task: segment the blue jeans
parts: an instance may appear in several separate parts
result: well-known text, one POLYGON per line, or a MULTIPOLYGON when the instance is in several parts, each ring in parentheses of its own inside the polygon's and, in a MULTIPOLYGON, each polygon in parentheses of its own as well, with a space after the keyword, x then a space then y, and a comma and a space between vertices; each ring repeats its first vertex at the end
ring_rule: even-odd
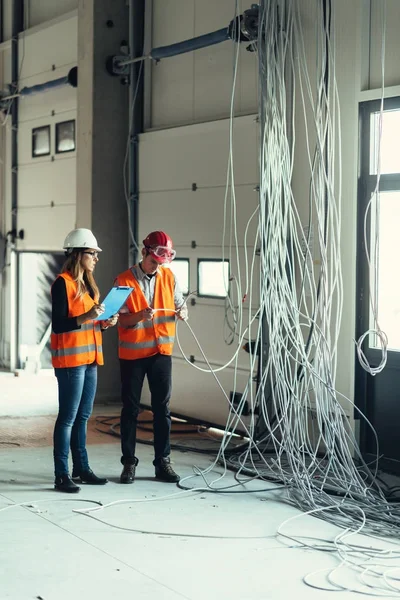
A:
POLYGON ((97 363, 93 364, 67 368, 54 368, 58 383, 59 399, 59 410, 54 431, 54 454, 55 476, 61 476, 69 473, 68 462, 69 448, 71 448, 73 468, 79 472, 89 469, 88 457, 86 449, 86 441, 87 423, 92 411, 97 385, 97 363))

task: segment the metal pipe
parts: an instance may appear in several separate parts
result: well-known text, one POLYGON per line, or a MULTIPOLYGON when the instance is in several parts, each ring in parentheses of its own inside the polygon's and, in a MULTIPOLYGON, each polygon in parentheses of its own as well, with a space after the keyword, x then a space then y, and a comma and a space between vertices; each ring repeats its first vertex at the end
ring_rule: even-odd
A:
MULTIPOLYGON (((12 100, 17 98, 43 92, 67 85, 71 85, 73 87, 77 87, 77 67, 73 67, 66 76, 48 81, 43 83, 37 84, 33 86, 27 86, 23 88, 17 93, 12 94, 5 96, 0 96, 0 105, 6 101, 12 100)), ((13 83, 10 87, 14 87, 13 83)))
MULTIPOLYGON (((19 115, 19 98, 17 97, 12 100, 10 109, 12 125, 11 138, 11 242, 13 245, 17 237, 18 199, 18 137, 19 115)), ((11 66, 12 92, 18 93, 20 69, 19 60, 19 35, 24 29, 24 0, 13 0, 12 29, 11 66)), ((15 342, 10 344, 10 363, 11 367, 19 366, 19 352, 18 354, 19 342, 18 320, 16 312, 15 317, 15 321, 12 325, 11 339, 15 342)), ((11 288, 15 291, 17 303, 18 301, 18 264, 16 269, 12 271, 13 275, 11 279, 11 288)), ((11 262, 13 256, 14 252, 11 250, 11 262)))
POLYGON ((68 85, 69 81, 67 76, 60 78, 43 83, 28 87, 25 87, 20 90, 20 96, 27 96, 46 91, 67 85, 68 85))
MULTIPOLYGON (((12 221, 11 230, 12 242, 16 240, 17 230, 18 189, 18 136, 19 114, 19 98, 15 97, 12 102, 10 111, 12 124, 11 147, 11 201, 12 221)), ((13 0, 12 36, 11 59, 11 69, 12 91, 17 94, 19 85, 19 34, 23 31, 24 25, 24 0, 13 0)))
POLYGON ((143 56, 137 57, 135 58, 118 61, 118 66, 124 66, 131 65, 136 63, 141 62, 147 59, 151 59, 153 57, 150 55, 145 55, 143 56))
POLYGON ((120 67, 136 63, 150 58, 157 61, 161 59, 186 53, 199 49, 215 45, 228 40, 231 39, 229 28, 226 27, 219 30, 200 36, 177 43, 152 49, 149 55, 142 56, 121 60, 118 64, 120 67))
MULTIPOLYGON (((137 261, 138 253, 138 235, 139 229, 138 225, 139 181, 138 173, 139 167, 139 161, 138 134, 143 131, 143 80, 142 73, 143 65, 138 66, 138 61, 130 63, 129 110, 129 120, 130 124, 129 141, 129 153, 128 160, 130 229, 132 233, 133 238, 130 245, 130 263, 133 264, 137 261)), ((135 57, 143 52, 144 38, 144 26, 145 0, 130 0, 129 9, 130 30, 129 48, 130 54, 135 57)))
POLYGON ((1 44, 4 40, 4 0, 0 0, 0 42, 1 44))

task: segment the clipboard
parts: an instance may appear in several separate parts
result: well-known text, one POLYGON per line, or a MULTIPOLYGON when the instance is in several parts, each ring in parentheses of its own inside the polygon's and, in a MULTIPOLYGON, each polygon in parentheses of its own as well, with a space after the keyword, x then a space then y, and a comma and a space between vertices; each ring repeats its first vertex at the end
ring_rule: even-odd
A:
POLYGON ((104 312, 95 319, 99 321, 106 320, 110 318, 117 313, 125 303, 134 288, 126 286, 119 286, 111 288, 111 289, 105 298, 101 303, 105 306, 104 312))

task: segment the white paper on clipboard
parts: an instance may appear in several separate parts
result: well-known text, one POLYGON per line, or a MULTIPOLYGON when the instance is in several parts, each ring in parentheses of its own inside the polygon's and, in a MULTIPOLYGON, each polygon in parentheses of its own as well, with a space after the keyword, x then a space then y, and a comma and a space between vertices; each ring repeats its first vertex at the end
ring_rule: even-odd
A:
POLYGON ((128 297, 134 288, 126 286, 119 286, 111 288, 111 289, 105 298, 101 303, 105 306, 104 312, 95 319, 99 321, 106 320, 110 318, 117 313, 125 303, 128 297))

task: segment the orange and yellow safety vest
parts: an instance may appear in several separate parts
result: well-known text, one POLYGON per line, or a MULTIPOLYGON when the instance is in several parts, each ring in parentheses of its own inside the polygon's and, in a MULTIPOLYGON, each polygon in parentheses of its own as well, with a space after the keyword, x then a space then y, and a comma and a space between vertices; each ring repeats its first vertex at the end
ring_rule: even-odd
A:
MULTIPOLYGON (((100 322, 92 320, 82 324, 80 328, 70 332, 66 333, 57 334, 53 332, 51 335, 51 345, 52 363, 54 368, 64 368, 81 366, 95 362, 100 365, 104 364, 102 349, 102 336, 100 322)), ((76 317, 89 311, 99 299, 97 297, 94 301, 87 292, 80 298, 76 298, 77 284, 69 273, 63 273, 59 276, 65 280, 68 302, 68 317, 76 317)))
MULTIPOLYGON (((171 355, 175 338, 175 306, 174 299, 175 277, 170 269, 162 267, 157 271, 152 309, 158 309, 162 308, 171 310, 160 310, 155 312, 154 317, 151 321, 141 321, 131 328, 118 327, 119 339, 119 355, 120 359, 132 360, 144 358, 157 354, 171 355)), ((129 312, 136 313, 148 307, 148 303, 135 276, 130 269, 117 276, 116 285, 133 287, 134 291, 130 295, 126 303, 129 312)))

